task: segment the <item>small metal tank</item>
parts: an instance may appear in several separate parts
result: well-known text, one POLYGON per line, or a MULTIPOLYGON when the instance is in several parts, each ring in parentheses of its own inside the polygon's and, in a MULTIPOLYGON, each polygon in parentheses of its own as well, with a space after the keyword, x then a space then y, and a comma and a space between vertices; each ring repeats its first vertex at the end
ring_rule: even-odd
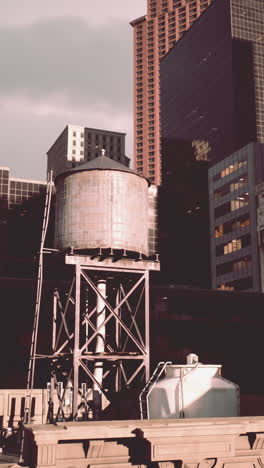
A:
POLYGON ((160 379, 152 388, 148 396, 149 419, 192 418, 225 417, 235 417, 239 415, 239 389, 237 385, 221 377, 221 365, 204 365, 198 362, 198 357, 194 354, 187 356, 187 365, 168 365, 165 370, 165 378, 160 379))
POLYGON ((61 174, 55 179, 56 191, 55 239, 55 248, 62 250, 72 247, 76 250, 80 250, 100 248, 123 249, 148 255, 148 181, 128 168, 105 156, 101 156, 89 162, 61 174))

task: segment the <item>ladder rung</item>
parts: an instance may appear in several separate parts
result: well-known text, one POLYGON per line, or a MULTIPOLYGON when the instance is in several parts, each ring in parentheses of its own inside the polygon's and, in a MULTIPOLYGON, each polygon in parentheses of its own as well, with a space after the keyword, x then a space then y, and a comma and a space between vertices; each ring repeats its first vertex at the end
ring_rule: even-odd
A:
POLYGON ((140 413, 141 419, 149 418, 148 417, 148 404, 147 397, 151 391, 151 390, 155 383, 157 381, 167 365, 171 364, 172 363, 168 361, 166 362, 160 362, 157 366, 152 375, 148 381, 140 394, 139 399, 140 409, 140 413))

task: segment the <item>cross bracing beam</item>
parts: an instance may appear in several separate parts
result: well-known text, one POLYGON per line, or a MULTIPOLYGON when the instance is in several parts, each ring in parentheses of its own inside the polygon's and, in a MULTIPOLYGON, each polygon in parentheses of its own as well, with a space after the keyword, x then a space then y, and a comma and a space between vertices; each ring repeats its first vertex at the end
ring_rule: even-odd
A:
MULTIPOLYGON (((49 359, 52 368, 51 373, 50 411, 49 419, 53 421, 57 419, 69 419, 69 407, 65 412, 65 399, 69 399, 70 391, 72 403, 70 414, 70 418, 76 420, 80 415, 80 408, 87 408, 83 413, 90 418, 95 404, 94 396, 95 390, 110 401, 114 393, 144 383, 149 376, 149 272, 153 262, 136 262, 131 259, 132 269, 128 268, 130 260, 126 258, 125 263, 112 264, 109 260, 100 262, 100 270, 98 263, 89 262, 89 257, 75 255, 66 257, 66 264, 75 268, 67 291, 57 287, 54 292, 52 342, 52 348, 50 353, 38 351, 36 355, 39 359, 49 359), (97 305, 98 297, 104 310, 103 320, 97 321, 98 309, 97 305), (102 295, 98 286, 100 281, 106 282, 106 296, 102 295), (103 369, 99 382, 95 375, 95 368, 99 365, 103 369), (103 347, 100 352, 96 352, 98 339, 103 347), (54 406, 54 398, 57 402, 54 406)), ((158 262, 155 262, 155 269, 159 269, 158 262)))

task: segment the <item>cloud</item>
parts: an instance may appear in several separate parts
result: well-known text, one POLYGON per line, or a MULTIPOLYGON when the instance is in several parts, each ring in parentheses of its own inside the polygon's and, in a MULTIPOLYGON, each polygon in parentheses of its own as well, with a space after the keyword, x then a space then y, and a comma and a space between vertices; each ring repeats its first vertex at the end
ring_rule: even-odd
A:
POLYGON ((109 108, 87 107, 71 108, 60 98, 51 101, 43 100, 31 100, 27 98, 7 97, 2 99, 0 111, 0 122, 1 132, 3 136, 0 140, 1 165, 10 167, 12 176, 31 178, 44 179, 46 172, 46 153, 67 124, 71 123, 85 126, 127 132, 126 144, 127 153, 131 158, 132 150, 132 115, 130 112, 115 110, 110 111, 109 108))
POLYGON ((101 0, 97 3, 92 0, 33 0, 9 0, 0 6, 0 122, 2 137, 0 141, 1 165, 10 166, 12 176, 30 178, 44 179, 46 172, 46 152, 64 128, 69 123, 91 127, 126 132, 126 154, 132 157, 133 93, 133 31, 128 22, 144 13, 146 0, 101 0))
POLYGON ((104 24, 117 19, 127 22, 139 16, 143 15, 146 10, 146 0, 101 0, 97 2, 93 0, 59 0, 9 0, 2 3, 0 8, 1 12, 0 19, 0 23, 12 25, 30 24, 42 18, 47 18, 57 16, 78 16, 84 19, 91 24, 104 24))
POLYGON ((90 25, 80 18, 62 17, 43 21, 19 28, 0 26, 0 65, 1 69, 0 84, 0 94, 10 96, 25 96, 37 100, 44 97, 50 99, 54 96, 62 95, 73 106, 101 106, 107 104, 123 110, 131 106, 132 94, 132 31, 128 35, 127 24, 115 22, 104 26, 95 27, 90 25))

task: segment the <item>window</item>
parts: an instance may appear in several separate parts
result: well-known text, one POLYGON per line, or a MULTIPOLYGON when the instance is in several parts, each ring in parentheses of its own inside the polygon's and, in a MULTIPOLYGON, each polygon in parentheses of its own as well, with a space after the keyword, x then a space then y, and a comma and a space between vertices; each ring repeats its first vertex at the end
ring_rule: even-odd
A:
POLYGON ((224 246, 224 255, 234 252, 241 249, 242 248, 242 244, 241 239, 233 239, 233 240, 224 246))
POLYGON ((244 207, 248 205, 248 194, 243 194, 243 195, 238 197, 234 200, 231 200, 231 211, 234 211, 244 207))
POLYGON ((229 242, 225 244, 217 245, 216 248, 216 256, 218 256, 227 255, 235 252, 250 245, 250 236, 251 235, 247 234, 246 235, 233 239, 229 242))
POLYGON ((215 228, 215 238, 218 238, 223 236, 224 232, 223 228, 223 224, 221 224, 215 228))
MULTIPOLYGON (((233 163, 235 164, 231 164, 228 166, 222 171, 221 170, 220 177, 222 178, 245 166, 247 165, 247 161, 241 161, 237 162, 233 163)), ((217 180, 217 178, 215 179, 214 177, 214 180, 217 180)), ((215 177, 217 177, 216 175, 215 177)))
POLYGON ((76 141, 74 139, 72 143, 73 143, 73 146, 76 146, 76 141))
POLYGON ((214 192, 214 199, 219 199, 230 193, 238 190, 245 189, 248 180, 246 175, 239 177, 235 179, 230 183, 226 184, 214 192))

